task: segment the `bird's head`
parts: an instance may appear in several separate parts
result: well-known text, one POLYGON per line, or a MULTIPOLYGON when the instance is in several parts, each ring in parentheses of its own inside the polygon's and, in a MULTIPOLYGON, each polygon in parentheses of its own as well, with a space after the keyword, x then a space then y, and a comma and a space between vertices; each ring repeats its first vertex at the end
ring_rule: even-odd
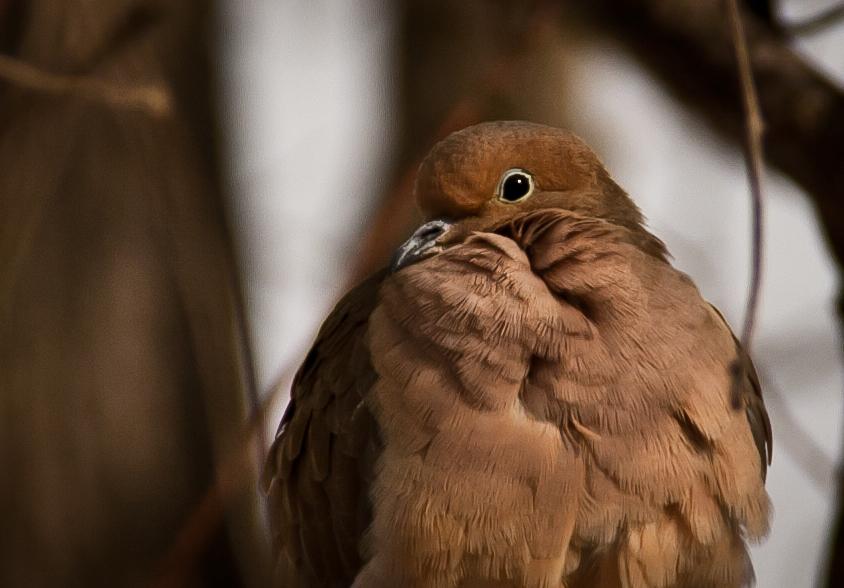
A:
POLYGON ((421 164, 417 177, 415 191, 418 204, 428 220, 398 251, 394 260, 394 268, 398 269, 433 252, 435 245, 472 231, 484 231, 503 224, 522 213, 543 209, 562 209, 585 217, 600 218, 628 229, 641 238, 641 247, 658 256, 664 255, 663 245, 643 229, 641 213, 631 199, 611 178, 594 152, 578 137, 566 130, 523 121, 497 121, 478 124, 454 133, 437 144, 421 164))

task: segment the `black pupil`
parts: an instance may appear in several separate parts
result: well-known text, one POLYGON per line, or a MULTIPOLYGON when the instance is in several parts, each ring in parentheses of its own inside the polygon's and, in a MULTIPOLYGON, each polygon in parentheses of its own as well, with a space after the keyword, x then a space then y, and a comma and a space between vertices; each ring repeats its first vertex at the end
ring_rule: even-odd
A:
POLYGON ((512 202, 520 199, 530 192, 530 180, 525 174, 519 173, 515 173, 508 176, 503 182, 502 189, 501 198, 506 201, 512 202))

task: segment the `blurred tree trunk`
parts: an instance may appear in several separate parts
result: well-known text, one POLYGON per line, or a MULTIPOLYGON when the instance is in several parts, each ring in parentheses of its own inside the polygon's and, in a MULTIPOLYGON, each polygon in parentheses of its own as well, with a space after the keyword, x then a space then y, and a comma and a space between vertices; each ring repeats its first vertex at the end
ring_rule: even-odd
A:
MULTIPOLYGON (((211 482, 215 458, 234 443, 245 419, 244 392, 246 369, 239 325, 237 282, 218 175, 212 79, 209 72, 209 4, 200 1, 160 2, 139 0, 35 1, 0 4, 0 51, 37 74, 14 77, 5 63, 0 82, 0 470, 0 586, 84 585, 147 586, 181 526, 211 482), (128 98, 139 84, 153 85, 159 92, 149 105, 128 98)), ((261 585, 265 546, 253 493, 247 490, 226 505, 227 523, 202 550, 204 556, 179 579, 186 585, 261 585)))

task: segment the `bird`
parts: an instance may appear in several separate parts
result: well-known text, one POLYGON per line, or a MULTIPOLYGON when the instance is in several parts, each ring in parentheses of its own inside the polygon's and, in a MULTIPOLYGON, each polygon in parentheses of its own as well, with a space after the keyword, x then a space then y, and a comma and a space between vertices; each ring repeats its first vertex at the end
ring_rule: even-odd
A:
POLYGON ((354 287, 330 313, 292 383, 291 398, 268 456, 264 474, 274 540, 275 576, 278 586, 431 587, 699 588, 747 586, 754 581, 747 545, 766 537, 772 509, 764 486, 772 448, 771 428, 753 363, 720 313, 703 298, 689 276, 674 268, 664 243, 646 229, 643 214, 582 139, 563 129, 521 121, 483 122, 453 133, 434 146, 418 169, 414 195, 426 221, 396 252, 391 264, 354 287))

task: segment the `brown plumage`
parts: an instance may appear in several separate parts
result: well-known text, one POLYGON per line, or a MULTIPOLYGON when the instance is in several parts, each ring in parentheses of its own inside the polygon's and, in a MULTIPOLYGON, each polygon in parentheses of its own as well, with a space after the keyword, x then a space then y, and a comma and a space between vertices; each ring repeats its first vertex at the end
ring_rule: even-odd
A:
POLYGON ((560 587, 738 587, 753 579, 745 544, 766 534, 770 507, 763 480, 770 457, 771 433, 755 373, 722 317, 701 296, 689 278, 669 265, 663 244, 643 228, 641 214, 586 145, 566 131, 527 123, 497 121, 456 132, 436 146, 419 170, 416 197, 430 219, 445 217, 449 223, 419 231, 397 257, 397 271, 378 273, 348 294, 327 320, 293 385, 291 405, 284 418, 266 469, 277 551, 277 578, 279 586, 560 587), (729 367, 738 355, 746 367, 739 408, 731 406, 729 367))

